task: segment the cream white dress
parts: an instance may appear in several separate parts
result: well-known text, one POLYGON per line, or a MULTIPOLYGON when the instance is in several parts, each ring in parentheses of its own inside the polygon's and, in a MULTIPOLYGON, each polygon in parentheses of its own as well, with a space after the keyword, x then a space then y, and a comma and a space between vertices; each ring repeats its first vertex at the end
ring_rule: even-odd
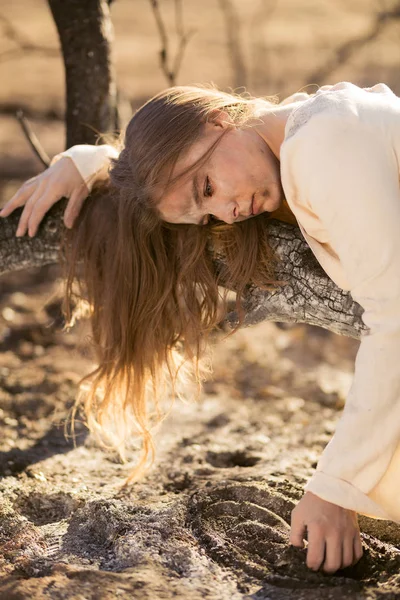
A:
MULTIPOLYGON (((297 220, 303 235, 322 267, 338 286, 351 292, 352 297, 365 309, 362 318, 368 329, 362 338, 356 358, 353 382, 334 435, 320 457, 316 470, 305 486, 305 490, 335 504, 375 518, 392 520, 400 523, 400 198, 399 181, 400 147, 400 100, 384 83, 365 90, 347 82, 320 89, 314 96, 305 98, 292 112, 287 122, 284 141, 281 147, 281 179, 287 201, 297 220)), ((118 154, 111 146, 76 146, 56 157, 70 156, 90 188, 96 178, 106 176, 109 158, 118 154)))

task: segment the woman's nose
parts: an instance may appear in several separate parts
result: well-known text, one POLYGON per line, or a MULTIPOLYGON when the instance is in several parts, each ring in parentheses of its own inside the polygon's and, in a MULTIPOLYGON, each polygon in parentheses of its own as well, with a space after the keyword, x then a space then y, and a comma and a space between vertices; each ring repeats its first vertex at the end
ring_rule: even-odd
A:
POLYGON ((220 203, 214 208, 213 213, 218 219, 223 221, 229 224, 233 224, 236 220, 239 215, 239 208, 238 204, 234 201, 229 201, 224 203, 220 203))

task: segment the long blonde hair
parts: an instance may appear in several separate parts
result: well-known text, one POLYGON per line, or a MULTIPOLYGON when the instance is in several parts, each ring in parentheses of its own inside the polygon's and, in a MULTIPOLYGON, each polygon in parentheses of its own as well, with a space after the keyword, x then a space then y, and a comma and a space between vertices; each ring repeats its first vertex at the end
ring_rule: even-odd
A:
POLYGON ((67 233, 64 246, 66 277, 64 309, 68 324, 72 323, 82 302, 88 302, 92 332, 92 340, 98 367, 82 380, 76 406, 83 406, 89 430, 100 433, 123 457, 125 442, 136 432, 142 437, 142 455, 128 481, 135 481, 154 463, 155 449, 151 431, 168 414, 160 409, 159 398, 168 391, 174 401, 178 378, 188 363, 194 367, 195 380, 200 381, 199 360, 210 333, 221 319, 220 305, 226 306, 226 293, 220 290, 236 290, 238 310, 245 286, 251 283, 261 286, 278 285, 274 273, 277 260, 267 242, 266 231, 267 213, 231 226, 213 221, 207 225, 172 225, 161 220, 152 192, 166 171, 170 172, 178 159, 202 133, 204 124, 219 110, 226 111, 236 127, 245 125, 256 113, 262 101, 199 87, 174 87, 166 90, 150 100, 136 112, 126 129, 123 148, 111 168, 109 181, 98 188, 87 201, 76 227, 67 233), (212 254, 217 251, 224 258, 217 268, 212 254), (156 411, 148 410, 152 402, 156 411))

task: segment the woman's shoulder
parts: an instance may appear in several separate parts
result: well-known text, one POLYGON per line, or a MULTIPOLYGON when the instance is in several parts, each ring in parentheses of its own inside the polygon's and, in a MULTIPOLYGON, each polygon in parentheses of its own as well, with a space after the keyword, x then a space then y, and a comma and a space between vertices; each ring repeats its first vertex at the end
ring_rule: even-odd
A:
POLYGON ((347 184, 353 189, 360 177, 360 169, 356 172, 355 165, 360 166, 372 172, 377 172, 377 165, 382 162, 389 164, 398 178, 398 164, 400 160, 400 99, 384 84, 379 84, 370 88, 360 88, 348 82, 342 83, 322 89, 292 112, 286 125, 285 138, 280 150, 280 163, 282 183, 286 194, 292 197, 299 196, 312 185, 316 187, 331 178, 331 185, 343 186, 345 180, 344 176, 336 177, 339 166, 343 172, 351 165, 351 169, 347 176, 347 184))
POLYGON ((400 100, 386 84, 380 83, 368 88, 362 88, 350 82, 341 82, 335 85, 323 86, 313 95, 307 99, 290 114, 285 129, 285 141, 291 138, 306 124, 317 119, 319 128, 325 123, 328 127, 338 119, 345 122, 346 120, 369 123, 371 122, 371 113, 376 113, 377 107, 381 113, 385 108, 400 113, 400 100))

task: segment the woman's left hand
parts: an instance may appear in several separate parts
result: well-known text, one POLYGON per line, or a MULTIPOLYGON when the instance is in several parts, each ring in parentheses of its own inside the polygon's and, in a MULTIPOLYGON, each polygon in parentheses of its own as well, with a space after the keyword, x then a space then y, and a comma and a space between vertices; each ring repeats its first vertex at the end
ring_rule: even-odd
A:
POLYGON ((353 565, 360 559, 363 553, 357 517, 357 513, 326 501, 310 492, 306 492, 291 514, 291 525, 290 544, 303 548, 306 530, 308 543, 306 565, 311 569, 316 571, 323 565, 323 570, 327 573, 333 573, 342 568, 353 565))
POLYGON ((67 228, 71 228, 80 211, 85 200, 89 194, 89 190, 83 178, 71 158, 63 156, 40 174, 26 181, 13 197, 7 202, 0 212, 0 217, 8 217, 16 208, 24 206, 15 236, 23 236, 28 231, 30 238, 36 234, 40 223, 49 209, 63 197, 69 198, 64 214, 64 222, 67 228))

